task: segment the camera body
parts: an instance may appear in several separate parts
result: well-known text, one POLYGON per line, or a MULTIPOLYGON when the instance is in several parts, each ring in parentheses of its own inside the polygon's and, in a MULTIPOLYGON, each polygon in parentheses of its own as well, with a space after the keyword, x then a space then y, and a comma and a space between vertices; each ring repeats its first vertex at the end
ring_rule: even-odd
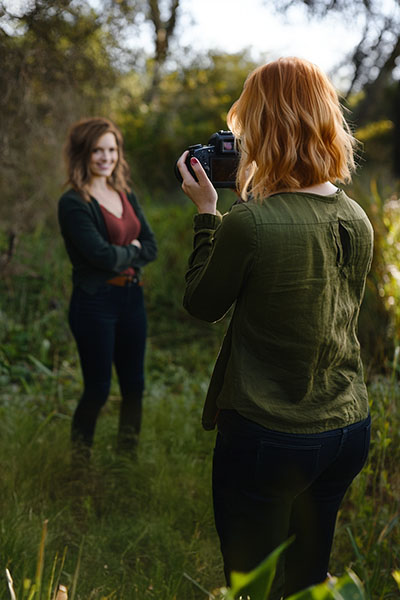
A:
MULTIPOLYGON (((221 130, 212 135, 209 140, 207 145, 197 144, 188 147, 189 152, 185 162, 186 166, 193 177, 198 181, 190 164, 190 160, 193 156, 200 162, 211 182, 217 188, 236 188, 236 173, 239 160, 239 154, 235 148, 235 142, 233 134, 229 131, 221 130)), ((175 174, 179 181, 182 182, 182 178, 176 163, 175 165, 175 174)))

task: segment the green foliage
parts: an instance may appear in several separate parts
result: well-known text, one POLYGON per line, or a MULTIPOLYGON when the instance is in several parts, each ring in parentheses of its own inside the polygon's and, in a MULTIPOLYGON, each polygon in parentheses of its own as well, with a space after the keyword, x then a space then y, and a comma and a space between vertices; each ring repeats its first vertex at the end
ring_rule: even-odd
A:
POLYGON ((393 131, 393 123, 389 120, 384 120, 379 121, 370 123, 364 127, 358 129, 356 134, 358 141, 365 142, 375 138, 378 136, 384 135, 388 132, 393 131))
MULTIPOLYGON (((270 596, 269 592, 276 569, 277 563, 288 544, 287 542, 278 548, 256 569, 248 574, 238 573, 232 573, 232 588, 222 595, 223 600, 234 600, 238 598, 245 600, 267 600, 270 596)), ((308 588, 288 597, 287 600, 365 600, 366 598, 363 587, 359 579, 353 572, 350 571, 340 578, 330 578, 326 581, 322 583, 308 588)))
POLYGON ((232 572, 231 577, 232 585, 226 596, 226 600, 233 600, 239 596, 255 600, 267 600, 270 594, 272 583, 274 579, 279 559, 284 551, 291 542, 290 540, 282 545, 273 552, 255 569, 249 573, 244 573, 232 572))
MULTIPOLYGON (((282 554, 290 543, 290 540, 274 550, 256 569, 248 573, 231 573, 232 585, 230 589, 222 588, 216 591, 219 600, 245 600, 268 600, 272 583, 274 578, 278 562, 282 554)), ((355 574, 350 571, 339 579, 331 577, 326 581, 290 596, 287 600, 365 600, 365 594, 361 583, 355 574)), ((45 559, 45 543, 47 535, 47 521, 44 521, 37 562, 35 582, 25 578, 22 600, 24 600, 26 592, 28 600, 43 597, 41 592, 45 592, 48 599, 55 598, 58 589, 62 589, 67 594, 67 588, 59 584, 60 577, 66 556, 66 548, 61 559, 56 555, 48 582, 41 582, 45 559), (56 577, 57 568, 59 572, 56 577)), ((81 544, 77 565, 74 575, 71 592, 70 600, 75 598, 81 560, 83 544, 81 544)), ((8 569, 6 569, 9 590, 12 600, 17 600, 14 587, 14 583, 8 569)), ((185 576, 210 598, 215 600, 217 596, 213 595, 187 575, 185 576)), ((101 600, 115 598, 115 593, 106 596, 101 596, 101 600)), ((393 576, 397 581, 398 573, 394 571, 393 576)))
POLYGON ((13 35, 6 35, 0 29, 0 87, 3 92, 0 97, 0 193, 3 200, 0 209, 3 226, 17 235, 42 223, 52 209, 50 199, 58 196, 65 176, 63 172, 62 147, 70 124, 81 117, 107 110, 107 97, 110 87, 115 84, 117 72, 111 64, 112 39, 100 26, 93 12, 88 11, 80 4, 63 1, 51 2, 36 0, 20 18, 15 18, 12 28, 13 35))
MULTIPOLYGON (((253 65, 247 54, 193 56, 171 62, 159 81, 160 89, 150 107, 146 99, 152 84, 153 64, 142 54, 129 72, 115 34, 144 7, 144 2, 107 2, 101 18, 83 2, 35 0, 7 33, 0 32, 0 142, 0 180, 2 228, 0 232, 0 435, 0 558, 13 575, 18 600, 37 594, 47 598, 61 581, 76 599, 198 600, 210 587, 221 595, 222 565, 211 512, 210 467, 213 439, 200 429, 200 414, 211 370, 227 323, 210 326, 191 319, 181 307, 187 258, 192 245, 192 205, 179 194, 172 168, 177 157, 190 143, 206 143, 210 134, 225 126, 226 114, 253 65), (160 244, 160 258, 146 269, 145 288, 150 328, 147 359, 147 383, 143 432, 137 463, 123 460, 113 452, 119 399, 116 383, 99 422, 92 467, 85 481, 77 481, 69 466, 69 424, 82 386, 79 364, 67 323, 71 271, 55 221, 55 205, 63 180, 61 153, 67 127, 78 118, 101 113, 111 116, 123 129, 135 184, 160 244), (49 563, 37 555, 37 544, 47 519, 46 556, 56 557, 49 563)), ((354 196, 368 212, 375 229, 375 255, 360 322, 360 333, 369 383, 373 433, 369 461, 347 495, 340 513, 332 560, 333 572, 343 573, 349 565, 364 581, 366 600, 395 598, 400 577, 399 498, 400 424, 399 420, 400 240, 399 202, 391 182, 390 192, 356 182, 354 196)), ((397 87, 389 84, 387 99, 374 107, 374 119, 366 120, 366 171, 377 173, 380 188, 390 180, 389 138, 398 125, 397 105, 392 103, 397 87)), ((303 593, 299 598, 336 598, 361 597, 352 574, 303 593)), ((234 588, 225 594, 237 594, 241 584, 259 585, 251 574, 250 579, 233 576, 234 588)), ((232 199, 222 192, 220 205, 228 209, 232 199)), ((260 577, 270 581, 272 571, 260 570, 260 577)), ((274 557, 265 564, 273 570, 274 557)), ((8 594, 5 580, 1 596, 8 594)))
POLYGON ((359 325, 359 336, 363 352, 364 363, 367 369, 367 376, 378 371, 390 373, 394 362, 395 349, 399 346, 400 316, 399 308, 400 282, 399 266, 400 262, 400 221, 398 209, 399 202, 396 196, 392 194, 385 197, 378 189, 376 181, 372 180, 367 191, 359 184, 355 186, 352 195, 365 209, 371 221, 374 231, 374 255, 371 270, 367 280, 364 302, 361 311, 359 325))
POLYGON ((400 391, 396 374, 390 379, 378 377, 369 384, 370 406, 372 419, 371 447, 367 465, 355 481, 345 499, 339 517, 332 561, 341 569, 351 566, 361 578, 364 584, 367 598, 372 600, 390 597, 389 590, 391 586, 387 575, 400 564, 400 543, 398 523, 399 484, 398 467, 400 456, 400 434, 398 430, 398 407, 400 399, 400 391), (348 563, 344 557, 347 553, 349 540, 351 544, 353 557, 348 563))
POLYGON ((399 587, 399 591, 400 589, 400 571, 393 571, 393 576, 399 587))
POLYGON ((202 57, 195 57, 189 65, 180 66, 175 70, 165 74, 160 83, 160 97, 157 105, 150 108, 143 98, 147 80, 138 74, 129 74, 122 83, 122 92, 116 93, 114 111, 116 120, 124 132, 125 144, 133 166, 134 182, 142 188, 168 201, 169 196, 176 187, 176 181, 173 171, 175 161, 190 144, 200 143, 206 144, 211 134, 220 129, 226 129, 226 115, 231 105, 239 96, 246 76, 255 66, 245 52, 231 55, 211 53, 202 57), (123 99, 121 106, 121 94, 123 99))
MULTIPOLYGON (((52 578, 72 589, 76 580, 76 599, 120 599, 199 600, 205 596, 198 588, 211 589, 217 598, 223 579, 221 558, 213 523, 210 478, 213 437, 201 430, 200 415, 211 371, 227 322, 211 326, 192 319, 181 308, 186 264, 192 242, 192 206, 177 200, 167 205, 144 199, 145 210, 161 245, 159 259, 145 270, 145 286, 150 326, 143 430, 137 463, 118 457, 114 451, 118 413, 118 390, 115 380, 109 401, 102 412, 95 441, 92 469, 85 481, 77 481, 70 469, 68 452, 70 421, 82 386, 76 350, 66 321, 70 287, 70 267, 59 235, 54 233, 54 226, 42 227, 23 237, 0 285, 0 344, 1 348, 0 435, 0 543, 3 565, 13 576, 18 600, 23 597, 25 579, 34 584, 38 546, 44 521, 48 520, 46 555, 42 577, 43 597, 52 578), (79 576, 75 574, 80 559, 79 576)), ((367 600, 389 600, 398 590, 391 572, 400 568, 400 543, 398 521, 400 442, 399 406, 400 396, 395 367, 384 377, 372 377, 369 385, 372 419, 372 444, 368 464, 353 484, 340 512, 330 571, 341 574, 350 566, 364 582, 367 600)), ((387 254, 389 264, 397 264, 395 255, 387 254)), ((398 305, 398 291, 389 288, 398 305)), ((7 597, 7 591, 0 586, 0 597, 7 597)), ((384 252, 394 252, 391 243, 384 252)), ((392 212, 389 221, 395 227, 392 212)))

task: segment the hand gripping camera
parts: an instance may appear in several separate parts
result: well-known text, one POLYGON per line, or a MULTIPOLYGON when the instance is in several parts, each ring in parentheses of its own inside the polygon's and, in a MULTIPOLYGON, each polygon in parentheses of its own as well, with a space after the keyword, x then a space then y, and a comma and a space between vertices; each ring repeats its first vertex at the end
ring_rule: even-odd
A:
MULTIPOLYGON (((217 188, 236 188, 236 173, 239 160, 239 154, 235 148, 234 138, 233 134, 229 131, 220 130, 212 135, 208 141, 208 145, 196 144, 188 147, 189 152, 185 162, 186 166, 193 177, 198 181, 190 164, 190 159, 193 157, 197 158, 203 167, 212 184, 217 188)), ((182 177, 175 162, 175 174, 178 180, 182 183, 182 177)))

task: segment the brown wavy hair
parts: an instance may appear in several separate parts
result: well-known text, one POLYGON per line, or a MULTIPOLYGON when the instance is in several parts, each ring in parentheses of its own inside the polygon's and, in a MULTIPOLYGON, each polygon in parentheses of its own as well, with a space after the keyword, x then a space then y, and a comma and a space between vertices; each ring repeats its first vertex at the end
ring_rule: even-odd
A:
POLYGON ((349 182, 355 166, 354 149, 356 142, 344 117, 337 93, 326 75, 315 65, 306 60, 291 57, 279 59, 257 68, 247 78, 241 96, 232 106, 227 117, 227 123, 234 134, 241 154, 237 177, 237 185, 244 201, 250 195, 257 200, 279 191, 299 189, 328 181, 349 182))
POLYGON ((90 195, 88 189, 91 177, 89 169, 89 163, 92 151, 101 136, 109 132, 114 134, 118 149, 118 160, 115 168, 111 176, 107 178, 108 183, 118 192, 128 192, 130 188, 130 172, 129 167, 124 157, 123 146, 123 137, 119 129, 111 120, 101 117, 94 117, 81 120, 71 126, 64 149, 64 153, 67 169, 68 178, 65 185, 71 185, 86 201, 90 202, 90 195))

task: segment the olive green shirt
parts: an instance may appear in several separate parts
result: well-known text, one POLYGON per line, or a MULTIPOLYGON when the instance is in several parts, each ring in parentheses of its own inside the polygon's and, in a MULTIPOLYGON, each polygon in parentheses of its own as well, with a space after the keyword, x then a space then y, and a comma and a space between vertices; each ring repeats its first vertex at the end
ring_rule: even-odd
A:
POLYGON ((368 414, 368 401, 357 335, 357 321, 373 250, 373 229, 363 209, 340 189, 334 195, 324 196, 308 193, 283 193, 273 195, 261 202, 250 201, 236 205, 225 215, 198 214, 194 220, 194 248, 186 275, 185 307, 194 317, 211 322, 221 319, 234 304, 234 311, 213 372, 203 413, 203 427, 214 429, 218 409, 231 409, 269 429, 293 433, 315 433, 343 427, 366 418, 368 414))

